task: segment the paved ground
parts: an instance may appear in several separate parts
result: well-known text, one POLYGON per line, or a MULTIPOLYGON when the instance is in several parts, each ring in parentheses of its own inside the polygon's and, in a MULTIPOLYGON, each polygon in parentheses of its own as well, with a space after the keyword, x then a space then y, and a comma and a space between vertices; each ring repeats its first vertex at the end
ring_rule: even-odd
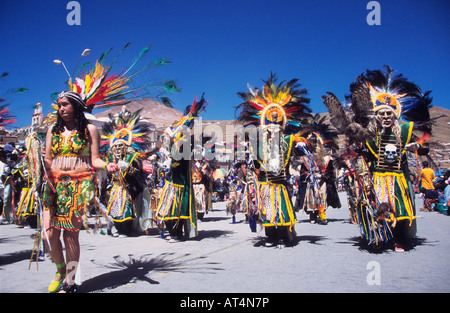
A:
MULTIPOLYGON (((388 250, 381 253, 373 253, 364 248, 360 241, 358 227, 349 223, 349 216, 344 195, 341 193, 342 209, 327 209, 329 224, 325 226, 309 223, 308 216, 299 212, 296 226, 297 240, 295 246, 282 249, 268 248, 263 246, 264 231, 252 233, 242 214, 237 215, 237 224, 232 224, 225 211, 225 203, 215 203, 214 208, 199 225, 199 235, 196 239, 172 244, 160 238, 156 231, 151 234, 125 238, 118 238, 81 231, 81 259, 78 277, 81 292, 116 293, 291 293, 313 292, 318 293, 350 292, 365 293, 369 292, 446 293, 450 291, 450 271, 448 265, 450 258, 450 217, 434 212, 418 212, 417 227, 417 237, 411 250, 403 253, 398 253, 388 250)), ((56 268, 48 259, 37 265, 34 261, 28 269, 35 230, 19 228, 15 225, 0 225, 0 293, 17 293, 30 292, 45 293, 56 268)), ((422 200, 417 198, 418 208, 422 200)))

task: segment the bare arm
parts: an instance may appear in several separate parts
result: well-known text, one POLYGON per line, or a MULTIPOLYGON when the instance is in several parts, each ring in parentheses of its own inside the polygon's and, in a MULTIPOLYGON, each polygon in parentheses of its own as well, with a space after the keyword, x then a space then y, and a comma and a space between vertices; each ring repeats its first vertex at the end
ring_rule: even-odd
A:
POLYGON ((45 168, 47 171, 51 170, 51 165, 53 160, 51 148, 52 146, 52 128, 54 127, 50 127, 47 131, 46 138, 45 152, 44 163, 45 168))

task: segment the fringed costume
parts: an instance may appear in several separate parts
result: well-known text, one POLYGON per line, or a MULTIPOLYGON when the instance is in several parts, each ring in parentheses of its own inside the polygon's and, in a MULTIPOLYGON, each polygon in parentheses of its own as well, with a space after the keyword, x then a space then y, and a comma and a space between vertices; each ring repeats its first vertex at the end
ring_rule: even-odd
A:
MULTIPOLYGON (((357 147, 364 145, 360 152, 360 162, 366 165, 359 167, 370 169, 371 175, 366 182, 360 181, 360 197, 358 206, 361 233, 370 245, 378 246, 394 238, 396 250, 403 251, 403 247, 409 239, 415 235, 415 204, 414 193, 409 180, 409 170, 407 162, 406 149, 417 150, 431 134, 431 122, 429 111, 431 100, 429 92, 423 93, 418 86, 410 82, 399 74, 395 74, 391 68, 386 66, 385 70, 368 70, 357 79, 350 87, 351 94, 347 98, 351 106, 351 117, 348 116, 337 98, 331 93, 323 97, 332 117, 335 127, 347 136, 351 144, 357 147), (413 128, 422 131, 426 134, 419 139, 413 135, 413 128), (400 117, 407 122, 400 123, 400 117)), ((365 170, 359 173, 364 174, 365 170)))
POLYGON ((107 215, 110 216, 118 231, 118 235, 125 236, 129 235, 133 232, 146 231, 150 224, 152 217, 150 199, 150 193, 147 187, 142 162, 142 156, 148 147, 150 140, 148 134, 156 129, 154 125, 140 119, 140 110, 133 113, 129 112, 125 108, 115 117, 110 116, 110 121, 104 124, 103 128, 102 145, 108 152, 107 161, 119 164, 119 171, 110 175, 111 188, 108 192, 109 196, 106 207, 107 215))
POLYGON ((196 237, 198 233, 197 228, 197 214, 192 178, 192 163, 193 141, 191 137, 191 128, 196 117, 203 111, 207 104, 206 100, 202 96, 200 100, 195 99, 193 105, 187 107, 183 116, 165 131, 164 136, 165 142, 162 150, 167 158, 161 165, 169 170, 164 186, 161 191, 160 200, 155 214, 160 230, 166 227, 172 240, 179 240, 183 237, 190 238, 196 237))
POLYGON ((93 174, 90 170, 90 143, 88 138, 81 138, 76 130, 71 135, 66 137, 60 132, 54 133, 52 139, 52 171, 48 173, 49 181, 45 184, 43 198, 43 202, 46 209, 50 210, 51 218, 51 225, 59 229, 64 229, 74 231, 78 230, 73 224, 74 217, 80 222, 90 206, 95 204, 95 189, 93 181, 93 174), (85 168, 85 172, 75 173, 69 172, 75 169, 85 168))
POLYGON ((329 125, 325 123, 325 117, 320 117, 317 113, 310 121, 309 125, 302 130, 302 136, 296 146, 295 152, 299 157, 301 162, 300 171, 300 180, 296 206, 297 210, 303 209, 309 214, 311 223, 327 224, 326 213, 327 207, 340 208, 341 204, 337 193, 336 180, 334 172, 334 154, 337 148, 335 141, 337 136, 336 132, 330 129, 329 125))
POLYGON ((259 144, 256 149, 252 146, 253 158, 260 163, 258 214, 267 235, 267 246, 277 245, 281 247, 285 243, 290 244, 294 241, 296 216, 287 187, 287 177, 289 173, 289 164, 292 150, 296 143, 296 133, 310 117, 310 110, 307 106, 310 100, 306 97, 307 91, 299 88, 298 80, 294 79, 286 83, 276 84, 276 77, 272 74, 262 90, 249 86, 249 92, 241 92, 237 94, 245 101, 238 106, 241 111, 237 120, 244 123, 246 127, 256 126, 258 128, 259 144))
POLYGON ((28 135, 25 142, 26 152, 22 160, 19 164, 19 171, 20 171, 23 183, 20 193, 20 198, 17 207, 16 215, 21 222, 25 223, 26 226, 30 226, 34 228, 40 225, 41 211, 40 204, 43 168, 42 153, 42 143, 36 132, 33 132, 28 135))
POLYGON ((241 211, 245 214, 252 232, 257 232, 257 223, 259 216, 258 210, 260 197, 258 192, 260 191, 259 186, 258 176, 256 172, 252 165, 244 167, 245 183, 242 194, 241 211))

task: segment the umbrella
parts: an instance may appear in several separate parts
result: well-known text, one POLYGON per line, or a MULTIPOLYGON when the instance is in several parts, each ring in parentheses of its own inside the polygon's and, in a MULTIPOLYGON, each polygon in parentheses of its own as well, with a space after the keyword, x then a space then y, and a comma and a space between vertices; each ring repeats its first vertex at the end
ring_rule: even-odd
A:
POLYGON ((220 168, 218 170, 217 168, 213 174, 213 178, 216 180, 221 178, 225 176, 227 172, 224 169, 220 168))

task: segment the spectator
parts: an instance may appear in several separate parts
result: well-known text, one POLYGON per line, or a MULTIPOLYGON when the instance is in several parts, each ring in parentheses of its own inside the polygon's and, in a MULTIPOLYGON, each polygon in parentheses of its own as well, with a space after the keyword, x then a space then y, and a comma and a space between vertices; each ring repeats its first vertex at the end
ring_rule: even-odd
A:
POLYGON ((421 184, 421 190, 423 188, 427 190, 434 190, 435 188, 433 182, 436 177, 434 171, 429 167, 429 163, 425 160, 423 163, 423 168, 420 174, 421 184))

